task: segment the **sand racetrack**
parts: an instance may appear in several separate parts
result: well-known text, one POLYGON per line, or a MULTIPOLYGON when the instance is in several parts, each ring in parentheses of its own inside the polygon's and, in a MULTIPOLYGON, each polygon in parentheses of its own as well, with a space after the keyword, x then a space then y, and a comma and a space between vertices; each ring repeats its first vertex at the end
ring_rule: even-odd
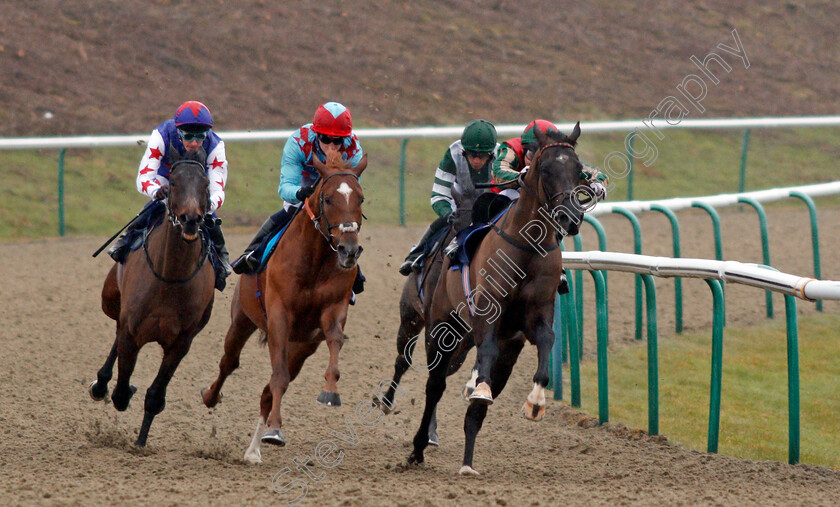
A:
MULTIPOLYGON (((301 489, 279 494, 270 488, 273 476, 289 466, 278 487, 294 479, 308 486, 303 505, 383 505, 734 504, 743 505, 835 504, 840 496, 840 471, 774 462, 756 462, 686 450, 616 425, 593 427, 589 419, 552 400, 542 423, 531 423, 518 416, 537 362, 534 350, 526 348, 503 395, 493 405, 478 438, 475 466, 482 474, 479 478, 459 478, 465 405, 458 394, 466 374, 452 376, 439 410, 441 448, 428 452, 424 467, 402 470, 422 409, 424 377, 409 371, 403 385, 408 394, 397 411, 368 429, 355 422, 353 409, 392 372, 398 298, 403 281, 395 267, 422 229, 367 225, 362 231, 365 250, 361 263, 370 282, 350 314, 341 365, 342 407, 329 409, 314 404, 323 383, 327 352, 323 346, 308 362, 283 401, 286 448, 263 447, 263 464, 255 467, 241 460, 258 415, 258 397, 270 373, 267 353, 253 338, 244 349, 240 368, 226 383, 223 402, 212 411, 204 407, 197 392, 216 377, 235 276, 224 293, 217 293, 213 316, 180 366, 168 390, 166 410, 155 419, 145 451, 131 448, 142 418, 143 396, 159 365, 160 349, 154 345, 142 349, 132 381, 140 389, 126 412, 117 413, 110 404, 92 402, 86 390, 113 342, 114 325, 99 308, 99 290, 111 262, 107 256, 89 257, 103 238, 74 238, 0 244, 0 276, 2 283, 0 378, 0 496, 3 504, 96 505, 122 504, 175 505, 275 505, 294 499, 301 489), (326 469, 314 462, 314 449, 333 432, 348 433, 346 420, 354 421, 358 442, 340 445, 344 459, 334 468, 326 469), (310 456, 312 479, 294 468, 310 456)), ((801 207, 770 210, 772 264, 784 272, 811 275, 807 214, 801 207)), ((726 259, 760 261, 757 220, 752 210, 722 210, 726 259)), ((610 276, 611 337, 615 344, 632 339, 632 276, 615 274, 610 276)), ((755 289, 726 287, 730 326, 754 324, 763 319, 763 296, 755 289)), ((713 257, 709 217, 695 211, 682 213, 684 257, 713 257)), ((840 238, 838 209, 820 210, 824 278, 840 279, 837 255, 840 238)), ((703 281, 686 281, 686 328, 709 327, 711 299, 703 281)), ((668 256, 670 231, 663 217, 643 217, 646 253, 668 256)), ((605 217, 611 250, 632 251, 627 220, 620 217, 605 217)), ((671 281, 659 280, 660 334, 666 339, 673 329, 671 281)), ((253 231, 227 232, 231 252, 241 252, 253 231)), ((584 231, 584 247, 596 244, 588 226, 584 231)), ((594 415, 596 402, 586 399, 583 406, 594 415)), ((813 305, 801 304, 802 312, 813 312, 813 305)), ((837 304, 826 303, 826 311, 837 311, 837 304)), ((590 352, 594 333, 587 331, 590 352)))

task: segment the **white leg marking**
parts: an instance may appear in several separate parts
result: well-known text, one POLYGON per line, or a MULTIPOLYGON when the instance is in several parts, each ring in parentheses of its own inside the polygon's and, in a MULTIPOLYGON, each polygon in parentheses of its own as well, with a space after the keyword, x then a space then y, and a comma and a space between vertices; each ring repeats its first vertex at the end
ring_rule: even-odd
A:
POLYGON ((459 471, 459 475, 464 476, 478 476, 481 474, 469 466, 465 465, 463 465, 459 471))
POLYGON ((351 187, 346 183, 342 182, 340 186, 338 187, 337 191, 345 196, 347 203, 348 204, 349 204, 350 196, 353 191, 351 187))
POLYGON ((258 421, 257 425, 250 444, 243 458, 250 463, 255 464, 262 463, 260 447, 261 441, 261 437, 265 429, 265 419, 261 416, 258 421))
POLYGON ((545 395, 545 389, 538 384, 534 382, 534 386, 527 398, 528 402, 532 403, 533 405, 540 406, 544 406, 546 402, 545 395))

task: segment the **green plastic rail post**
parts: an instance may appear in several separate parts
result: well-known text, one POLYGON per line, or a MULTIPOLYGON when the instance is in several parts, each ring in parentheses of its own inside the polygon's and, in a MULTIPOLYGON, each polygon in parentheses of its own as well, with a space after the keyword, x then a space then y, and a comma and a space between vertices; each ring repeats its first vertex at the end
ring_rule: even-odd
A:
MULTIPOLYGON (((761 238, 762 250, 762 263, 765 265, 771 265, 770 258, 766 213, 760 203, 749 197, 742 197, 738 199, 739 203, 747 204, 754 208, 758 214, 761 238)), ((767 318, 774 318, 773 302, 772 297, 772 290, 765 291, 766 309, 767 318)))
MULTIPOLYGON (((799 191, 791 191, 789 195, 794 198, 802 200, 807 206, 809 210, 811 229, 813 257, 814 271, 814 278, 821 279, 821 270, 819 244, 819 237, 817 213, 816 205, 811 197, 799 191)), ((823 311, 823 304, 822 300, 817 300, 816 305, 817 311, 823 311)))
POLYGON ((658 342, 657 325, 656 292, 654 280, 650 274, 641 274, 645 287, 647 315, 647 338, 648 372, 648 395, 649 435, 659 435, 659 399, 658 364, 658 342))
POLYGON ((563 327, 564 323, 562 319, 561 299, 559 295, 555 295, 555 304, 553 329, 555 338, 554 344, 552 349, 551 378, 551 389, 553 389, 553 400, 563 400, 562 365, 564 361, 563 348, 563 327))
MULTIPOLYGON (((721 227, 719 215, 715 209, 706 203, 698 201, 692 202, 692 207, 700 208, 707 212, 712 220, 715 245, 715 256, 716 260, 722 261, 722 244, 721 227)), ((725 312, 725 305, 723 308, 723 325, 725 326, 726 321, 725 312)), ((720 285, 722 291, 726 290, 724 285, 721 281, 720 285)))
MULTIPOLYGON (((589 223, 595 230, 598 238, 598 249, 601 251, 607 251, 607 242, 605 229, 597 218, 584 214, 583 218, 585 222, 589 223)), ((604 282, 605 295, 608 293, 608 275, 607 271, 603 271, 602 274, 604 282)), ((607 304, 608 306, 608 298, 606 298, 607 304)))
POLYGON ((57 176, 58 196, 58 230, 59 236, 65 236, 65 213, 64 190, 64 164, 66 148, 62 148, 59 153, 58 160, 58 172, 57 176))
POLYGON ((406 225, 405 208, 405 182, 406 178, 405 174, 406 154, 406 147, 409 140, 407 138, 402 140, 400 152, 399 184, 399 218, 401 227, 406 225))
MULTIPOLYGON (((673 254, 674 258, 681 258, 680 230, 678 220, 676 214, 671 210, 659 204, 651 204, 650 209, 664 214, 670 222, 672 230, 673 254)), ((679 334, 683 332, 683 310, 682 277, 675 277, 674 281, 675 301, 675 331, 679 334)))
MULTIPOLYGON (((798 338, 798 325, 796 307, 796 298, 785 294, 785 310, 786 316, 788 387, 789 417, 789 464, 798 464, 800 457, 800 384, 798 338)), ((775 267, 763 264, 762 268, 778 271, 775 267)))
POLYGON ((788 387, 789 407, 789 464, 798 464, 800 457, 800 392, 798 338, 798 326, 796 308, 796 300, 793 296, 785 295, 785 301, 787 328, 788 387))
MULTIPOLYGON (((583 342, 583 294, 584 290, 583 283, 583 274, 582 270, 575 270, 574 273, 575 300, 577 313, 577 336, 580 356, 584 354, 583 342)), ((583 250, 581 238, 579 234, 573 237, 575 251, 579 252, 583 250)))
MULTIPOLYGON (((642 298, 642 282, 640 274, 635 274, 635 339, 642 340, 642 307, 643 303, 642 298)), ((642 254, 642 246, 641 227, 638 218, 631 212, 625 208, 621 207, 613 207, 612 212, 625 216, 632 224, 634 236, 634 254, 642 254)))
POLYGON ((568 334, 570 382, 571 398, 571 406, 577 408, 581 408, 580 381, 580 357, 576 339, 572 338, 576 328, 576 315, 573 295, 572 293, 561 296, 561 303, 564 322, 568 334))
POLYGON ((599 423, 603 424, 609 421, 608 370, 607 351, 609 330, 608 325, 607 302, 606 284, 604 278, 604 272, 598 271, 590 271, 595 285, 596 297, 597 335, 597 358, 598 382, 599 423))
POLYGON ((634 176, 633 165, 634 157, 633 155, 634 151, 633 147, 635 136, 635 132, 631 132, 629 135, 629 143, 627 156, 629 160, 628 183, 627 198, 628 202, 634 200, 633 194, 634 180, 634 176))
POLYGON ((724 301, 721 283, 717 280, 705 279, 711 289, 713 297, 713 331, 710 390, 710 401, 708 435, 707 452, 714 453, 718 452, 720 425, 720 414, 722 379, 723 324, 723 309, 724 301))
POLYGON ((743 135, 742 142, 739 177, 739 193, 743 193, 745 190, 747 156, 750 137, 750 133, 751 129, 746 129, 743 135))

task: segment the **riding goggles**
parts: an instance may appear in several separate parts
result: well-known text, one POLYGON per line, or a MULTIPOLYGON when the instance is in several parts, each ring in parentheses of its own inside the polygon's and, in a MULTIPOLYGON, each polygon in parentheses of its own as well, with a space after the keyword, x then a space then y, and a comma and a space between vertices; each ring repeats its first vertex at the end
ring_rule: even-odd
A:
POLYGON ((491 153, 487 152, 483 152, 468 150, 464 150, 463 153, 465 157, 470 158, 480 158, 484 159, 490 157, 491 153))
POLYGON ((179 136, 183 141, 190 142, 196 140, 202 142, 206 139, 208 133, 207 131, 199 132, 188 132, 178 129, 179 136))
POLYGON ((318 134, 318 139, 321 143, 326 144, 331 144, 340 146, 344 144, 346 137, 338 136, 330 136, 322 134, 318 134))

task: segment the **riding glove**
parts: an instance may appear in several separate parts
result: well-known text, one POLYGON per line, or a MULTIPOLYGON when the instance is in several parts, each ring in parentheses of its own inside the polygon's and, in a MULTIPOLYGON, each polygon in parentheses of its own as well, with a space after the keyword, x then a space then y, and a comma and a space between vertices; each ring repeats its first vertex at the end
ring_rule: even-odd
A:
POLYGON ((295 196, 299 201, 303 201, 314 193, 315 187, 311 185, 302 187, 297 191, 295 196))
POLYGON ((154 200, 159 201, 165 200, 168 196, 169 190, 169 185, 161 185, 155 192, 154 196, 154 200))

